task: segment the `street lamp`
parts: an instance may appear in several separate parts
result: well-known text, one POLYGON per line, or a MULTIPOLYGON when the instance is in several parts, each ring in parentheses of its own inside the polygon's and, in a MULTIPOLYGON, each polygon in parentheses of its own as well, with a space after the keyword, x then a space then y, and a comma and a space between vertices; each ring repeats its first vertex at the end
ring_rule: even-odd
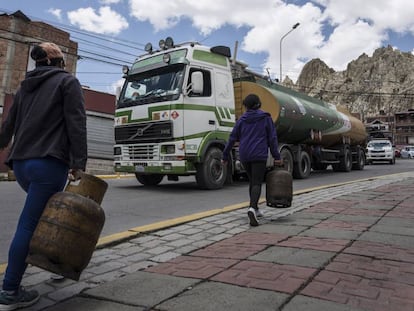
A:
POLYGON ((282 83, 282 40, 295 29, 301 24, 299 22, 293 25, 291 30, 290 30, 285 34, 281 37, 280 42, 280 78, 279 83, 282 83))

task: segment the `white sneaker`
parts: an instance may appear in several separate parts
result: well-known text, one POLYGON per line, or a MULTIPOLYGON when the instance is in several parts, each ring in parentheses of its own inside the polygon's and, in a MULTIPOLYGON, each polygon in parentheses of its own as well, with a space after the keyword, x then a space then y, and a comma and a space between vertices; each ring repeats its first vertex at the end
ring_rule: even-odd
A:
POLYGON ((249 208, 247 213, 249 218, 250 224, 252 226, 258 226, 259 224, 256 216, 256 212, 254 208, 250 207, 249 208))
POLYGON ((260 209, 255 209, 256 216, 257 218, 262 217, 264 217, 264 215, 260 209))

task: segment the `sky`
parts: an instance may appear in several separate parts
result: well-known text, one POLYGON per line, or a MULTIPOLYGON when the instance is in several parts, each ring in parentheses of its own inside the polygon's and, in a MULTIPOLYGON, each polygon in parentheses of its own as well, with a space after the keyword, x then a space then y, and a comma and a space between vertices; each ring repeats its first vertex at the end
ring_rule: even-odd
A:
POLYGON ((414 0, 317 0, 313 1, 295 0, 109 0, 72 0, 68 1, 52 0, 33 1, 29 0, 0 0, 0 14, 10 14, 19 9, 32 20, 45 22, 70 33, 72 40, 78 42, 79 59, 76 75, 82 84, 96 90, 115 94, 116 87, 122 84, 122 64, 130 65, 136 58, 144 53, 144 46, 149 41, 156 47, 160 39, 171 36, 176 44, 195 41, 208 46, 225 45, 230 47, 234 56, 237 41, 236 59, 247 64, 251 70, 264 74, 270 74, 273 79, 280 78, 281 68, 283 80, 288 75, 295 83, 303 66, 312 59, 319 58, 336 71, 345 70, 348 63, 364 53, 370 57, 377 48, 390 46, 401 51, 414 53, 414 0), (293 30, 294 24, 300 24, 293 30))

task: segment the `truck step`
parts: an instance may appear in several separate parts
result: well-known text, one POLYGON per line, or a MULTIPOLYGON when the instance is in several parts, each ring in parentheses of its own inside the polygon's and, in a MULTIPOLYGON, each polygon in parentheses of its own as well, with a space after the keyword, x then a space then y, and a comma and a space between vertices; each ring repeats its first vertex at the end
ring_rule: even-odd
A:
POLYGON ((329 153, 327 152, 332 153, 338 153, 341 151, 334 149, 330 149, 322 148, 321 151, 324 152, 329 153))

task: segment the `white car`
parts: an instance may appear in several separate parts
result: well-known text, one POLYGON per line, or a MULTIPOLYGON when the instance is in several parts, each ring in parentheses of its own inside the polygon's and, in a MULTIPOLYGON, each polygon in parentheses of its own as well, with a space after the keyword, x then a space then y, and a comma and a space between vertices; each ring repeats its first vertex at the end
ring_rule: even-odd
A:
POLYGON ((401 158, 414 158, 414 146, 406 146, 401 149, 401 158))
POLYGON ((375 161, 387 161, 391 164, 395 164, 395 152, 394 148, 392 144, 389 140, 385 139, 375 139, 368 142, 367 146, 366 159, 366 164, 370 164, 375 161))

